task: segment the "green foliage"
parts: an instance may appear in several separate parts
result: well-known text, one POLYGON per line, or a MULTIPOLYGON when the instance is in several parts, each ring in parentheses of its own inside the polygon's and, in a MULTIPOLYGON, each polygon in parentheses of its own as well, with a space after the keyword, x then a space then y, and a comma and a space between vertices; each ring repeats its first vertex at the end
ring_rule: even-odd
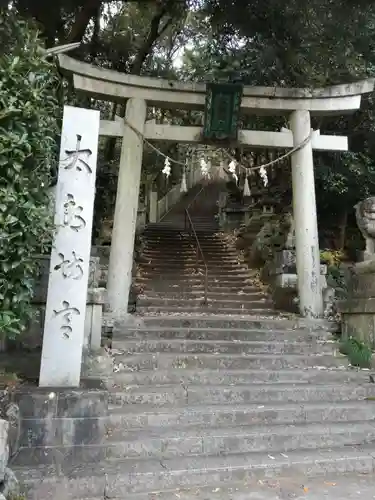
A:
POLYGON ((327 265, 327 282, 328 286, 334 288, 338 299, 342 299, 346 298, 348 293, 346 276, 342 267, 341 266, 342 261, 346 256, 344 252, 340 250, 337 251, 333 250, 325 249, 320 252, 320 258, 322 263, 327 265))
MULTIPOLYGON (((253 250, 261 256, 264 262, 271 261, 277 251, 283 250, 291 229, 290 223, 291 219, 290 214, 283 214, 279 215, 275 215, 271 216, 270 220, 265 222, 262 228, 257 235, 253 245, 253 250)), ((252 219, 250 219, 249 225, 251 228, 252 219)))
MULTIPOLYGON (((184 54, 184 63, 180 71, 183 79, 210 80, 229 77, 248 85, 263 85, 287 87, 317 87, 339 83, 347 83, 374 75, 375 4, 369 0, 341 1, 313 0, 307 3, 300 0, 255 0, 251 2, 236 0, 206 0, 206 12, 197 13, 191 27, 194 34, 184 54)), ((314 156, 316 179, 316 192, 320 231, 333 225, 335 229, 334 236, 339 236, 338 222, 346 211, 349 226, 356 227, 352 216, 354 204, 375 191, 375 149, 374 145, 375 115, 375 103, 372 96, 365 96, 362 100, 361 111, 349 116, 313 119, 313 127, 320 129, 322 134, 348 135, 350 153, 338 153, 316 152, 314 156)), ((288 126, 287 120, 280 124, 280 117, 246 117, 245 128, 265 130, 279 130, 281 126, 288 126)), ((278 170, 283 172, 283 180, 277 180, 278 186, 284 184, 284 178, 288 182, 289 169, 279 164, 278 170)), ((346 226, 342 232, 344 244, 347 235, 346 226)))
POLYGON ((27 500, 27 499, 26 495, 21 493, 22 494, 12 495, 12 494, 7 498, 10 500, 27 500))
POLYGON ((370 368, 372 361, 372 351, 367 345, 360 341, 350 336, 346 341, 340 344, 340 352, 348 357, 349 361, 352 366, 356 366, 362 368, 370 368))
POLYGON ((300 0, 254 0, 250 3, 239 0, 206 0, 210 17, 209 24, 214 35, 214 42, 207 47, 213 57, 219 52, 224 56, 226 64, 221 67, 235 70, 250 83, 255 84, 255 78, 259 84, 294 86, 319 86, 356 79, 366 74, 369 58, 373 49, 374 17, 374 4, 369 0, 311 0, 307 2, 300 0))
POLYGON ((345 256, 345 254, 341 251, 340 251, 325 249, 320 252, 320 256, 321 262, 328 265, 329 266, 338 266, 342 260, 345 256))
POLYGON ((340 265, 331 265, 327 267, 327 285, 332 288, 334 288, 336 293, 336 298, 341 300, 347 298, 348 294, 348 288, 347 277, 340 265))
POLYGON ((56 162, 56 137, 58 132, 60 108, 55 97, 58 80, 55 67, 44 60, 37 32, 33 27, 20 20, 12 12, 4 11, 0 13, 0 36, 4 44, 0 56, 0 333, 13 337, 22 331, 30 317, 31 312, 30 301, 32 297, 34 281, 38 271, 34 255, 44 251, 46 245, 50 242, 51 233, 50 206, 48 192, 51 175, 51 169, 56 162))
MULTIPOLYGON (((84 43, 73 55, 100 66, 128 73, 152 75, 172 79, 203 81, 231 78, 247 85, 263 85, 287 87, 317 87, 339 83, 349 83, 375 74, 375 3, 369 0, 254 0, 247 2, 239 0, 68 0, 15 0, 11 3, 23 16, 37 20, 47 45, 83 39, 84 43)), ((349 116, 331 117, 313 117, 312 127, 320 129, 322 134, 348 135, 350 153, 314 152, 319 230, 323 232, 333 227, 332 236, 348 249, 350 243, 353 256, 358 248, 358 230, 353 239, 348 233, 356 227, 353 215, 353 205, 375 191, 375 102, 373 96, 363 96, 361 111, 349 116), (346 213, 348 223, 336 224, 346 213)), ((116 180, 99 167, 96 212, 99 219, 113 211, 114 194, 111 185, 116 180)), ((200 112, 157 110, 150 117, 160 123, 201 124, 200 112)), ((243 118, 243 128, 275 131, 288 124, 287 117, 250 115, 243 118)), ((281 175, 271 181, 280 188, 279 198, 284 201, 290 197, 290 171, 288 162, 275 167, 281 175)), ((115 140, 109 139, 100 164, 115 173, 118 165, 118 148, 114 147, 115 140)), ((151 174, 162 170, 156 156, 145 148, 143 171, 151 174)), ((119 106, 108 111, 108 115, 122 114, 124 110, 119 106)), ((169 146, 158 143, 162 150, 169 153, 169 146)))

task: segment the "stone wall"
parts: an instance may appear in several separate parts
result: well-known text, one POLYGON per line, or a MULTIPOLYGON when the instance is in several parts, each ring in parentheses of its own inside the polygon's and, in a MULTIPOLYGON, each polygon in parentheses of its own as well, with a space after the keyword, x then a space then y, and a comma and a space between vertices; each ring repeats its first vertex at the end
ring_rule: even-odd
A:
MULTIPOLYGON (((106 449, 102 445, 106 438, 108 417, 109 393, 106 389, 91 389, 63 390, 59 388, 44 389, 31 387, 17 390, 13 395, 13 402, 10 407, 15 415, 15 430, 12 447, 11 471, 2 466, 4 461, 0 463, 0 480, 5 477, 9 487, 11 478, 13 486, 15 476, 20 484, 15 491, 32 495, 32 499, 69 498, 68 491, 64 492, 64 481, 77 467, 87 462, 93 463, 105 460, 106 449), (39 466, 41 471, 40 477, 30 477, 29 468, 39 466), (42 472, 48 466, 48 475, 42 472), (43 476, 48 479, 43 481, 43 476)), ((4 448, 2 436, 3 421, 0 421, 0 453, 4 448)), ((5 490, 0 482, 0 492, 5 490)), ((10 500, 16 500, 16 498, 4 496, 10 500)), ((84 490, 81 497, 85 497, 84 490)))

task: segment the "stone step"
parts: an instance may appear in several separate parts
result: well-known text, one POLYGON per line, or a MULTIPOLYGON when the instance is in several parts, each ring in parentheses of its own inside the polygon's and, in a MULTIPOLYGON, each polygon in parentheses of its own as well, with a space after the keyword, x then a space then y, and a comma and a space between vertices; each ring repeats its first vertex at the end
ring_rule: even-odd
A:
MULTIPOLYGON (((186 276, 153 276, 150 274, 145 275, 141 273, 135 278, 135 282, 144 290, 151 290, 160 294, 168 293, 168 291, 173 292, 176 290, 182 290, 189 291, 193 289, 198 290, 200 289, 204 291, 205 287, 205 274, 196 273, 186 276)), ((256 286, 256 278, 234 278, 229 281, 215 278, 208 275, 207 286, 207 291, 223 291, 227 290, 239 292, 250 288, 253 291, 260 291, 256 286)))
MULTIPOLYGON (((287 473, 290 477, 303 475, 320 477, 337 472, 373 473, 375 448, 370 445, 360 447, 346 447, 344 458, 341 448, 323 450, 290 452, 287 456, 280 454, 273 456, 264 452, 211 457, 192 457, 139 460, 133 459, 115 460, 63 468, 64 479, 61 485, 54 489, 55 494, 63 489, 68 490, 71 498, 81 499, 85 497, 100 497, 104 491, 107 498, 128 498, 133 494, 189 487, 204 487, 209 486, 215 489, 233 482, 245 483, 249 480, 255 479, 260 480, 281 477, 287 473)), ((53 498, 47 488, 56 481, 55 476, 57 467, 46 465, 16 472, 20 479, 29 487, 33 486, 32 499, 53 498)))
POLYGON ((195 353, 214 354, 262 354, 266 353, 273 354, 333 354, 337 349, 337 345, 330 343, 319 341, 314 342, 272 341, 264 341, 218 340, 195 340, 173 339, 169 340, 150 338, 139 340, 120 340, 115 336, 112 342, 112 354, 118 354, 129 355, 135 353, 184 353, 191 354, 195 353))
MULTIPOLYGON (((142 276, 165 281, 179 279, 189 278, 197 276, 205 276, 206 272, 205 268, 201 266, 188 268, 184 267, 179 270, 175 269, 167 269, 163 270, 156 268, 146 267, 142 265, 140 269, 140 273, 142 276)), ((229 281, 242 282, 247 279, 255 278, 256 274, 253 270, 241 270, 233 269, 229 270, 223 269, 212 269, 208 267, 207 272, 208 278, 210 282, 219 281, 229 281)))
MULTIPOLYGON (((174 231, 173 224, 178 223, 185 222, 186 207, 185 206, 180 210, 176 209, 176 207, 173 207, 173 212, 170 217, 171 212, 164 218, 160 222, 147 225, 146 230, 147 232, 170 231, 174 231)), ((218 224, 215 220, 215 215, 217 211, 212 211, 202 210, 194 212, 189 209, 189 214, 191 219, 195 222, 199 223, 203 223, 210 227, 216 231, 218 231, 218 224)))
MULTIPOLYGON (((185 283, 177 284, 173 284, 161 292, 152 288, 152 282, 148 282, 144 289, 152 292, 155 296, 159 295, 166 296, 169 294, 202 294, 204 293, 204 284, 200 283, 190 284, 185 283)), ((236 285, 232 285, 220 286, 218 284, 209 286, 208 292, 209 296, 215 296, 224 294, 229 297, 228 293, 237 297, 248 294, 265 294, 257 286, 247 285, 239 287, 236 285)))
MULTIPOLYGON (((152 226, 148 225, 145 229, 144 233, 148 235, 149 234, 159 235, 160 234, 169 234, 178 233, 181 231, 180 224, 181 222, 185 222, 185 212, 183 212, 181 216, 174 217, 175 221, 178 222, 178 226, 174 227, 170 224, 171 220, 164 219, 168 224, 163 224, 156 226, 152 226)), ((201 231, 202 236, 214 236, 218 237, 222 234, 218 230, 218 224, 214 220, 213 215, 210 214, 206 217, 197 216, 195 222, 201 223, 211 229, 206 231, 201 231)), ((189 225, 184 226, 184 231, 187 235, 189 233, 189 225)))
MULTIPOLYGON (((166 253, 171 256, 176 260, 189 258, 191 259, 195 258, 196 254, 196 246, 192 245, 189 247, 183 250, 178 246, 174 248, 170 247, 163 248, 155 247, 151 247, 146 244, 146 245, 142 253, 146 256, 158 258, 162 259, 166 253)), ((205 257, 218 261, 225 260, 232 260, 238 262, 238 253, 233 250, 228 250, 223 251, 219 250, 219 251, 205 253, 205 257)))
POLYGON ((118 371, 181 369, 201 369, 224 370, 269 369, 277 370, 288 368, 302 368, 322 366, 331 367, 343 365, 347 365, 347 358, 340 355, 336 356, 324 354, 320 355, 316 354, 312 355, 283 355, 261 354, 241 356, 237 355, 223 354, 216 355, 208 354, 172 354, 164 353, 159 355, 151 354, 134 354, 126 357, 121 355, 117 367, 118 371))
MULTIPOLYGON (((156 277, 159 279, 171 280, 177 278, 189 278, 195 275, 204 275, 206 271, 205 266, 193 266, 190 268, 170 269, 162 271, 162 275, 157 269, 150 266, 141 265, 141 274, 144 276, 156 277)), ((221 281, 236 281, 240 282, 246 279, 253 278, 257 275, 256 271, 249 269, 218 269, 220 268, 212 269, 208 266, 208 277, 210 281, 216 280, 221 281)))
MULTIPOLYGON (((140 298, 155 299, 180 299, 178 300, 188 299, 200 301, 204 300, 204 287, 200 287, 199 289, 192 289, 189 291, 184 291, 178 292, 173 288, 160 293, 156 291, 149 290, 145 290, 140 298)), ((267 294, 266 294, 255 287, 253 287, 253 291, 245 293, 229 293, 226 291, 216 292, 208 291, 208 299, 212 301, 218 300, 233 301, 260 301, 267 300, 267 294)))
POLYGON ((240 286, 234 283, 227 282, 223 284, 222 282, 215 282, 214 284, 210 284, 209 292, 216 293, 223 293, 223 291, 232 292, 236 292, 236 294, 241 295, 242 293, 246 293, 255 292, 255 291, 264 293, 255 280, 257 279, 255 277, 247 280, 240 286))
MULTIPOLYGON (((197 239, 188 237, 184 237, 171 239, 165 238, 153 238, 155 239, 144 238, 143 242, 145 251, 159 253, 164 250, 171 253, 174 249, 176 251, 176 255, 182 255, 186 252, 191 252, 191 250, 196 250, 197 246, 197 239)), ((208 253, 214 254, 218 253, 223 256, 229 256, 238 257, 238 252, 236 248, 228 246, 220 241, 202 241, 198 239, 199 243, 203 250, 204 247, 208 253)))
MULTIPOLYGON (((163 219, 163 223, 156 226, 152 226, 148 225, 145 230, 146 235, 147 234, 174 233, 180 231, 180 226, 182 222, 183 224, 184 230, 188 231, 189 229, 188 224, 185 230, 185 211, 182 211, 179 213, 174 212, 173 218, 169 219, 170 218, 163 219), (179 224, 174 227, 173 228, 173 223, 179 224)), ((220 234, 219 225, 214 221, 215 214, 196 214, 190 213, 190 217, 192 218, 193 224, 197 223, 206 226, 209 230, 203 232, 206 234, 220 234)))
MULTIPOLYGON (((196 250, 191 252, 183 253, 179 254, 171 252, 168 256, 171 262, 176 266, 180 264, 183 265, 189 263, 196 264, 196 250)), ((242 262, 234 255, 224 256, 219 256, 205 255, 206 260, 211 263, 219 266, 220 264, 231 265, 237 265, 242 262)), ((161 252, 144 251, 142 254, 144 258, 156 263, 165 261, 165 253, 161 252)))
POLYGON ((185 229, 184 225, 179 224, 179 227, 173 228, 166 228, 162 230, 150 230, 146 229, 143 234, 143 238, 147 241, 164 241, 166 242, 178 240, 185 241, 189 241, 190 237, 189 232, 185 229))
MULTIPOLYGON (((177 275, 171 276, 164 276, 158 275, 157 277, 151 273, 144 273, 142 272, 140 276, 137 276, 136 280, 141 283, 143 282, 147 283, 162 284, 169 286, 182 284, 189 285, 201 284, 205 279, 205 273, 201 272, 198 272, 194 274, 177 275)), ((240 291, 245 286, 254 286, 254 279, 256 278, 249 275, 245 276, 234 276, 232 277, 227 275, 223 277, 214 276, 208 273, 208 287, 215 287, 219 285, 225 287, 228 285, 237 286, 240 291)))
MULTIPOLYGON (((181 245, 180 242, 176 242, 170 245, 151 245, 147 244, 144 250, 143 254, 147 256, 152 256, 162 258, 163 255, 166 255, 177 260, 180 258, 188 258, 186 257, 195 258, 197 251, 197 246, 192 244, 186 245, 181 245)), ((224 248, 217 248, 209 249, 203 246, 201 247, 206 260, 214 259, 219 260, 226 258, 230 260, 238 260, 238 255, 235 251, 231 252, 224 248)))
MULTIPOLYGON (((179 264, 184 265, 187 263, 192 264, 196 264, 197 260, 197 256, 196 247, 188 251, 180 253, 172 252, 164 252, 164 250, 142 252, 142 255, 146 262, 149 260, 149 262, 159 263, 163 263, 167 258, 177 266, 179 264)), ((236 265, 242 264, 240 260, 233 255, 210 254, 204 253, 204 258, 207 263, 218 266, 221 264, 236 265)), ((200 253, 198 257, 199 262, 203 262, 200 253)))
MULTIPOLYGON (((192 278, 206 275, 206 266, 201 262, 196 265, 181 265, 181 267, 176 267, 172 266, 169 268, 156 265, 154 266, 141 264, 139 268, 140 275, 157 280, 163 280, 167 281, 176 280, 180 280, 186 278, 192 278)), ((230 283, 232 281, 243 283, 250 279, 258 279, 258 272, 254 269, 237 268, 233 266, 230 268, 212 268, 207 261, 207 276, 213 283, 217 282, 221 285, 222 282, 230 283)))
MULTIPOLYGON (((197 243, 193 233, 192 235, 188 232, 183 229, 174 232, 174 234, 170 233, 166 233, 144 234, 144 241, 151 243, 157 243, 162 242, 168 245, 172 242, 180 241, 185 244, 197 243)), ((197 238, 200 243, 207 244, 213 246, 217 246, 223 248, 233 248, 231 244, 226 242, 220 234, 214 232, 197 230, 196 232, 197 238)))
MULTIPOLYGON (((195 244, 185 249, 181 249, 178 245, 174 247, 149 247, 147 244, 141 254, 147 257, 159 260, 162 260, 166 252, 170 256, 173 261, 179 262, 188 260, 196 262, 197 248, 195 244)), ((218 263, 223 262, 239 262, 240 260, 238 253, 234 251, 216 251, 203 254, 208 258, 208 259, 218 263)))
MULTIPOLYGON (((168 243, 160 241, 153 241, 148 240, 145 249, 151 252, 158 253, 166 253, 177 256, 189 254, 192 255, 197 251, 197 246, 196 241, 182 242, 178 240, 168 243)), ((239 255, 235 251, 231 251, 226 247, 217 245, 199 244, 205 257, 209 258, 214 257, 220 258, 225 256, 234 258, 239 255)))
POLYGON ((177 427, 181 429, 197 426, 218 427, 253 425, 292 425, 312 423, 374 421, 375 401, 350 401, 328 402, 286 403, 279 404, 271 403, 262 405, 258 404, 238 405, 216 405, 210 406, 204 405, 172 408, 167 406, 158 408, 148 405, 130 405, 113 409, 109 418, 110 429, 134 430, 155 429, 177 427))
MULTIPOLYGON (((183 430, 176 428, 161 429, 152 431, 133 431, 107 428, 107 440, 101 445, 62 447, 55 451, 72 456, 70 464, 87 463, 92 462, 94 457, 98 460, 128 459, 135 459, 185 457, 196 455, 219 456, 225 454, 242 454, 260 452, 277 455, 290 453, 297 449, 312 450, 370 444, 375 440, 375 422, 349 422, 345 423, 335 423, 262 426, 243 426, 231 428, 212 428, 200 427, 183 430)), ((38 456, 38 464, 53 465, 55 457, 51 448, 30 447, 20 451, 20 461, 24 464, 33 464, 38 456)))
MULTIPOLYGON (((197 262, 193 260, 189 262, 176 262, 172 260, 166 261, 164 257, 164 260, 160 260, 153 259, 148 262, 142 262, 141 266, 143 270, 150 269, 155 272, 174 273, 178 272, 178 273, 198 267, 203 269, 201 261, 197 263, 197 262)), ((207 265, 210 273, 212 272, 220 274, 240 272, 247 272, 248 268, 237 263, 233 264, 234 263, 226 264, 225 262, 214 264, 210 261, 207 261, 207 265)), ((251 274, 255 274, 253 270, 251 274)))
MULTIPOLYGON (((182 227, 175 229, 166 229, 162 231, 158 230, 154 231, 146 230, 144 233, 144 237, 149 241, 155 241, 164 240, 162 241, 179 240, 177 239, 188 241, 193 238, 190 235, 189 231, 182 227)), ((206 224, 201 224, 199 228, 195 228, 198 240, 203 242, 223 244, 221 237, 217 235, 215 229, 206 224)))
POLYGON ((197 405, 256 404, 262 405, 269 403, 311 403, 315 402, 356 401, 375 397, 375 384, 369 383, 365 385, 347 384, 316 385, 305 384, 291 385, 278 383, 277 386, 260 384, 229 386, 189 386, 175 385, 169 386, 163 385, 159 387, 128 387, 126 391, 111 393, 109 397, 110 409, 116 408, 121 410, 128 405, 152 405, 156 407, 169 406, 197 405))
MULTIPOLYGON (((221 293, 215 292, 213 295, 210 291, 210 282, 205 293, 205 280, 200 277, 194 278, 194 284, 199 286, 193 290, 191 286, 184 286, 181 282, 162 281, 154 282, 149 281, 145 278, 136 281, 139 287, 138 304, 143 306, 178 307, 186 307, 193 308, 197 306, 200 310, 205 304, 210 314, 210 309, 219 305, 226 309, 240 309, 239 314, 243 314, 241 310, 246 309, 248 304, 251 304, 250 309, 256 309, 273 308, 273 303, 269 295, 262 293, 258 289, 256 294, 251 295, 241 294, 234 292, 225 294, 225 288, 223 287, 221 293), (205 294, 207 291, 207 305, 205 302, 205 294)), ((245 314, 252 314, 250 312, 245 314)), ((189 279, 189 285, 191 284, 189 279)))
MULTIPOLYGON (((223 312, 221 307, 214 304, 207 304, 209 305, 185 306, 137 306, 137 312, 141 314, 143 313, 150 314, 161 313, 177 315, 178 314, 188 314, 200 312, 207 314, 207 313, 218 314, 223 312)), ((228 308, 225 309, 228 316, 235 316, 243 314, 253 314, 262 317, 275 317, 275 309, 246 308, 244 307, 238 308, 228 308)))
MULTIPOLYGON (((212 308, 223 309, 255 310, 272 309, 273 303, 265 298, 259 300, 249 299, 245 300, 241 298, 236 300, 225 299, 221 300, 210 298, 206 306, 208 309, 212 308)), ((180 307, 185 308, 185 307, 201 309, 204 304, 204 298, 196 298, 194 297, 182 299, 178 298, 159 298, 144 296, 143 295, 138 297, 137 302, 137 307, 147 307, 151 306, 156 307, 180 307)))
POLYGON ((114 338, 114 342, 128 340, 134 340, 138 339, 146 342, 154 340, 164 340, 168 341, 176 339, 182 341, 210 341, 214 344, 225 341, 233 344, 238 342, 241 347, 243 342, 253 342, 257 341, 270 343, 279 342, 287 342, 289 343, 298 342, 308 343, 313 346, 318 341, 324 341, 327 345, 336 346, 335 340, 327 340, 326 332, 320 331, 311 334, 302 329, 296 329, 292 330, 284 329, 275 329, 271 330, 252 328, 233 328, 229 329, 217 327, 211 328, 206 328, 202 327, 198 328, 168 327, 150 327, 144 329, 132 328, 120 329, 116 328, 114 338))
POLYGON ((160 259, 155 259, 145 260, 139 263, 146 269, 147 267, 160 269, 164 272, 177 272, 177 273, 186 269, 198 268, 205 269, 205 263, 211 272, 222 274, 223 271, 250 272, 254 274, 258 271, 236 262, 231 262, 220 259, 216 262, 212 262, 206 255, 204 262, 200 256, 197 263, 195 256, 189 261, 181 261, 175 260, 173 256, 168 256, 160 257, 160 259), (172 264, 167 268, 166 263, 169 261, 172 264))
MULTIPOLYGON (((151 251, 163 251, 161 250, 169 251, 173 251, 174 248, 180 253, 187 251, 196 250, 197 246, 197 243, 195 239, 177 239, 179 238, 171 239, 158 239, 147 239, 145 242, 145 248, 151 251)), ((228 254, 228 249, 224 246, 218 243, 208 241, 202 242, 198 240, 201 248, 204 249, 210 253, 216 253, 218 252, 224 254, 228 254)))
MULTIPOLYGON (((148 244, 164 244, 168 246, 178 243, 182 246, 179 247, 188 247, 196 244, 196 239, 192 237, 187 233, 166 234, 154 235, 147 234, 146 239, 148 244)), ((226 244, 219 238, 211 235, 207 236, 197 233, 197 237, 201 247, 214 248, 214 249, 218 248, 223 250, 227 250, 226 244)))
MULTIPOLYGON (((154 226, 155 227, 147 226, 144 233, 148 234, 162 234, 160 233, 172 234, 181 231, 182 226, 184 232, 189 232, 189 226, 188 222, 185 226, 185 211, 180 214, 175 214, 174 219, 164 219, 165 223, 164 225, 154 226), (172 226, 174 222, 176 225, 172 226)), ((215 222, 213 214, 208 214, 207 217, 202 217, 197 215, 196 219, 192 222, 206 227, 207 229, 201 231, 203 235, 217 235, 221 234, 217 222, 215 222)))
MULTIPOLYGON (((229 500, 275 500, 275 490, 286 498, 291 498, 299 500, 335 500, 339 498, 347 500, 374 500, 375 478, 372 474, 365 474, 359 475, 352 472, 344 474, 331 473, 326 478, 318 477, 308 477, 304 475, 278 478, 264 481, 255 479, 237 483, 227 483, 218 487, 207 486, 203 487, 182 488, 152 492, 152 495, 145 493, 127 495, 127 500, 150 500, 150 496, 154 500, 229 500)), ((84 500, 102 500, 104 499, 89 499, 84 500)))
MULTIPOLYGON (((205 289, 205 277, 201 275, 192 275, 191 277, 168 279, 159 279, 161 280, 154 279, 150 276, 137 276, 136 281, 144 290, 151 289, 159 293, 164 293, 164 291, 171 291, 175 289, 182 289, 189 290, 194 287, 200 287, 205 289)), ((229 281, 212 280, 208 279, 207 288, 208 292, 213 289, 225 290, 227 287, 231 286, 232 290, 241 291, 245 287, 254 287, 254 279, 246 279, 238 281, 233 280, 229 281)))
POLYGON ((192 385, 224 385, 231 386, 251 384, 270 384, 275 385, 280 384, 312 384, 357 383, 361 384, 369 382, 369 375, 367 371, 345 370, 341 368, 326 368, 318 369, 291 370, 287 369, 275 370, 227 370, 224 372, 216 370, 166 370, 135 372, 123 372, 114 374, 114 382, 116 390, 130 386, 138 385, 167 385, 180 384, 185 386, 192 385))
MULTIPOLYGON (((206 315, 192 315, 188 317, 182 316, 165 317, 155 316, 147 316, 142 318, 139 323, 143 328, 154 327, 181 328, 179 327, 190 328, 215 328, 230 329, 235 328, 240 329, 281 330, 290 330, 301 329, 311 333, 321 331, 334 332, 337 328, 337 323, 324 320, 306 320, 293 315, 291 319, 286 319, 279 316, 272 319, 264 319, 249 315, 245 316, 229 317, 226 315, 204 316, 206 315)), ((119 322, 119 328, 121 328, 121 322, 119 322)))
POLYGON ((208 429, 204 427, 185 430, 168 428, 151 432, 127 431, 112 432, 108 430, 108 443, 105 447, 106 458, 140 458, 159 457, 168 458, 195 455, 215 455, 260 452, 284 454, 297 449, 310 450, 368 444, 375 441, 375 422, 352 422, 348 423, 305 424, 270 426, 249 426, 230 428, 218 428, 208 429))

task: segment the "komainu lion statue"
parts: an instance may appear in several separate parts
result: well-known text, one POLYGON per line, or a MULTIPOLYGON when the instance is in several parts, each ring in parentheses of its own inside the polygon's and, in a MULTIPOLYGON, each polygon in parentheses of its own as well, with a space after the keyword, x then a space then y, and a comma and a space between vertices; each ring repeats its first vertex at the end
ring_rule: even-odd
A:
POLYGON ((369 197, 355 205, 356 216, 357 224, 366 243, 365 256, 365 260, 375 259, 375 197, 369 197))

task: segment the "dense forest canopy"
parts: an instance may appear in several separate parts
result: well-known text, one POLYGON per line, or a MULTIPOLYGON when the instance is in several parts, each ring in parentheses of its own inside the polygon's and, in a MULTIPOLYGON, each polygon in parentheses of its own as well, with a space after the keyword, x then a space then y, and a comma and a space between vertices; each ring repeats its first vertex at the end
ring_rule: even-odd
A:
MULTIPOLYGON (((81 40, 83 45, 71 55, 101 66, 134 74, 144 74, 175 79, 205 81, 230 78, 251 85, 271 85, 309 87, 350 82, 374 75, 375 59, 375 2, 363 0, 254 0, 247 2, 237 0, 54 0, 15 0, 10 4, 20 17, 33 20, 38 26, 46 47, 81 40)), ((325 222, 328 214, 345 222, 352 213, 352 207, 360 199, 375 191, 374 112, 373 97, 363 98, 361 111, 352 116, 313 122, 324 133, 349 135, 351 152, 346 154, 316 153, 316 173, 318 212, 325 222)), ((110 139, 102 151, 98 191, 108 192, 108 182, 114 192, 116 172, 116 144, 110 139)), ((198 123, 200 118, 191 113, 181 112, 171 113, 159 112, 157 119, 178 123, 198 123)), ((246 123, 246 127, 279 130, 281 119, 249 117, 246 123)), ((160 162, 148 152, 145 156, 146 172, 161 171, 160 162)), ((98 103, 108 113, 122 114, 125 110, 98 103)), ((172 146, 161 144, 164 149, 172 146)), ((3 2, 4 6, 9 8, 8 2, 3 2)))

